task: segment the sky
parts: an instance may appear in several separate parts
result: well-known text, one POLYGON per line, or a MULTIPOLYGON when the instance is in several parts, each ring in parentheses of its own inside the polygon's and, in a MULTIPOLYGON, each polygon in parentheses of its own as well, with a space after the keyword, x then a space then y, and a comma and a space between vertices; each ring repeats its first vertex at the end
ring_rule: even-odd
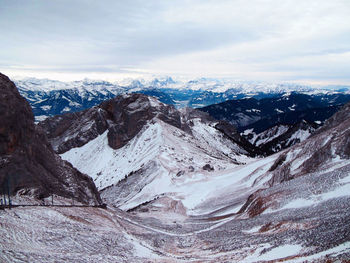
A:
POLYGON ((0 72, 12 76, 23 76, 65 80, 75 80, 89 78, 111 80, 129 77, 156 76, 229 78, 242 80, 292 82, 319 84, 350 84, 350 0, 208 0, 130 0, 126 1, 116 0, 0 0, 0 26, 1 30, 0 53, 0 72))

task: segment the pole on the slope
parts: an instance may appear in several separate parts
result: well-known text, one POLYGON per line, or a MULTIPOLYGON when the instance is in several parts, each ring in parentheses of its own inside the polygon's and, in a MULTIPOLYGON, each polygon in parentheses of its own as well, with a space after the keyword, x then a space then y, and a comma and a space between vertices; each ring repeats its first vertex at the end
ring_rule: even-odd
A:
POLYGON ((3 194, 4 206, 6 206, 6 199, 5 188, 5 184, 3 184, 3 194))
POLYGON ((7 188, 8 192, 7 190, 8 196, 9 209, 11 209, 11 204, 10 189, 10 182, 8 181, 10 181, 8 177, 7 182, 7 188))

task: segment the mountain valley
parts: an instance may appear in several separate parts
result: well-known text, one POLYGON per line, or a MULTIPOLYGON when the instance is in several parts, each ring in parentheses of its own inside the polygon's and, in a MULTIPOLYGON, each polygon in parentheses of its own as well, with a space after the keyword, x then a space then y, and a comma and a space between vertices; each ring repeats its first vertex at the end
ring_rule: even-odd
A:
MULTIPOLYGON (((4 94, 11 91, 20 102, 11 108, 12 99, 2 97, 0 109, 7 109, 0 128, 1 148, 0 180, 13 176, 24 157, 47 168, 22 175, 25 179, 12 192, 14 205, 28 200, 37 205, 53 193, 63 203, 78 195, 77 203, 107 203, 107 210, 93 206, 85 207, 26 206, 0 210, 1 261, 6 262, 245 262, 347 262, 350 258, 350 139, 350 105, 346 94, 310 95, 295 93, 284 93, 278 96, 229 101, 199 109, 175 107, 148 95, 121 91, 111 92, 111 86, 104 91, 107 97, 101 97, 88 106, 71 108, 64 115, 62 110, 41 112, 37 116, 45 115, 45 119, 36 125, 28 103, 20 96, 12 82, 2 75, 0 86, 4 94), (54 167, 60 171, 68 171, 62 183, 65 188, 53 182, 47 167, 54 167), (33 195, 35 176, 43 178, 39 187, 46 195, 33 195), (18 160, 11 157, 17 150, 27 152, 18 160), (22 112, 26 112, 27 117, 20 118, 22 112), (20 127, 28 122, 30 128, 20 127)), ((26 98, 31 103, 44 108, 47 102, 39 103, 39 91, 26 98)), ((211 92, 226 88, 227 82, 210 90, 211 92)), ((178 85, 174 80, 167 78, 167 85, 178 85)), ((204 81, 190 83, 199 89, 204 81)), ((174 97, 164 95, 163 99, 176 102, 174 97)), ((151 84, 159 89, 163 83, 159 81, 151 84)), ((106 83, 101 82, 101 93, 106 83)), ((135 83, 133 87, 139 87, 142 83, 135 83)))

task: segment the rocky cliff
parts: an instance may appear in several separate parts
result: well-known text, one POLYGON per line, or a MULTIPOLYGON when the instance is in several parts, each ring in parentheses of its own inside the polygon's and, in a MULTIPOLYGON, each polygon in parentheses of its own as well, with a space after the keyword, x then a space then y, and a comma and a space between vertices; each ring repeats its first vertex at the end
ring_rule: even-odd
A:
POLYGON ((34 124, 34 117, 30 105, 19 93, 13 82, 7 77, 0 73, 0 182, 0 192, 5 192, 9 186, 10 194, 16 194, 19 192, 23 194, 30 194, 40 199, 47 197, 53 194, 72 199, 85 203, 99 204, 101 200, 94 184, 91 178, 81 173, 73 167, 67 162, 62 160, 52 149, 44 133, 41 129, 34 124))
POLYGON ((155 98, 140 94, 130 94, 126 95, 121 95, 109 100, 105 101, 98 106, 79 112, 50 117, 38 125, 45 130, 50 142, 57 153, 61 154, 73 148, 80 147, 99 136, 106 131, 108 131, 108 144, 113 149, 119 149, 126 145, 131 139, 135 137, 148 122, 156 118, 187 133, 191 134, 191 128, 195 119, 199 119, 203 122, 214 125, 216 130, 246 151, 248 155, 254 156, 260 153, 259 150, 242 137, 239 134, 233 126, 223 121, 217 121, 211 117, 206 113, 189 108, 179 111, 172 105, 167 105, 160 102, 155 98))

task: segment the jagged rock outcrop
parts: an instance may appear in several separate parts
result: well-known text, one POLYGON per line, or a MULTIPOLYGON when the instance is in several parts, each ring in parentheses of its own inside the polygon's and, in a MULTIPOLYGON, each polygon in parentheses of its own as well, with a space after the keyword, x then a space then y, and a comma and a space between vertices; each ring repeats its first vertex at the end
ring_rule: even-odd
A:
POLYGON ((56 153, 63 153, 72 148, 76 147, 80 147, 104 132, 109 126, 107 122, 107 113, 100 108, 94 107, 84 111, 61 115, 47 119, 39 124, 45 131, 48 138, 53 148, 56 153))
POLYGON ((74 199, 83 203, 100 204, 101 200, 96 188, 90 177, 81 173, 77 170, 69 163, 61 159, 52 149, 43 131, 34 124, 34 117, 28 102, 21 96, 13 82, 7 77, 0 73, 0 182, 0 192, 7 191, 8 185, 11 193, 15 194, 20 190, 24 193, 30 193, 39 198, 44 198, 53 194, 68 198, 74 199))
POLYGON ((122 147, 140 131, 145 124, 156 116, 160 119, 176 127, 181 128, 184 126, 181 122, 181 118, 180 114, 173 106, 164 104, 152 98, 142 94, 131 94, 129 95, 121 95, 109 100, 105 101, 98 106, 80 112, 72 113, 51 117, 40 123, 39 124, 45 131, 55 151, 61 154, 73 148, 82 146, 104 132, 108 129, 108 140, 110 148, 117 149, 122 147))
POLYGON ((117 96, 116 98, 103 102, 100 106, 107 114, 109 118, 112 122, 109 128, 108 138, 109 146, 114 149, 118 149, 122 147, 140 131, 145 124, 156 116, 163 121, 172 125, 178 128, 182 128, 181 118, 180 113, 171 105, 164 104, 153 98, 140 94, 133 94, 131 95, 117 96))
POLYGON ((190 134, 193 124, 193 120, 198 119, 207 124, 212 125, 228 139, 245 149, 248 155, 255 156, 260 154, 259 150, 239 135, 235 128, 229 123, 222 121, 217 121, 204 112, 190 108, 186 108, 179 111, 172 105, 167 105, 160 102, 156 99, 142 94, 130 94, 126 95, 120 95, 112 99, 103 102, 98 106, 86 110, 81 112, 67 114, 51 117, 38 124, 45 130, 50 142, 57 153, 61 154, 73 148, 82 146, 108 130, 108 143, 111 148, 118 149, 126 145, 131 139, 135 137, 148 122, 155 118, 165 122, 190 134))

